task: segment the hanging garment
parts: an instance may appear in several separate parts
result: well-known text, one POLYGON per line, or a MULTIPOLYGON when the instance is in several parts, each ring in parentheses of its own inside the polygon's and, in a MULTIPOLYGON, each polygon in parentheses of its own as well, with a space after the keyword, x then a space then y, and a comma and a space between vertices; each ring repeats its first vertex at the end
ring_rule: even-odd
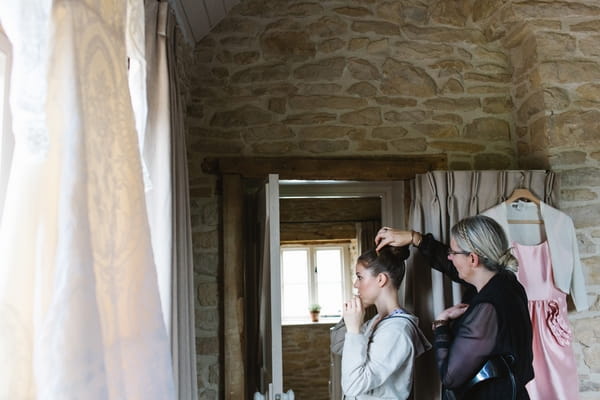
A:
POLYGON ((566 294, 555 286, 553 278, 550 253, 548 247, 549 242, 545 241, 537 245, 523 245, 512 241, 513 253, 519 261, 520 267, 517 274, 519 280, 526 290, 533 333, 533 366, 535 378, 526 385, 531 400, 577 400, 579 395, 577 366, 571 344, 572 332, 567 319, 567 309, 566 294))
POLYGON ((503 202, 481 213, 494 219, 502 226, 508 237, 509 242, 516 241, 522 244, 538 244, 545 240, 548 240, 554 283, 556 287, 565 293, 570 294, 577 311, 582 311, 588 309, 588 301, 584 277, 579 255, 574 225, 571 218, 563 212, 554 208, 543 202, 538 206, 533 203, 519 202, 509 204, 503 202), (518 218, 521 213, 525 219, 538 218, 544 223, 531 225, 523 224, 509 225, 508 218, 518 218))

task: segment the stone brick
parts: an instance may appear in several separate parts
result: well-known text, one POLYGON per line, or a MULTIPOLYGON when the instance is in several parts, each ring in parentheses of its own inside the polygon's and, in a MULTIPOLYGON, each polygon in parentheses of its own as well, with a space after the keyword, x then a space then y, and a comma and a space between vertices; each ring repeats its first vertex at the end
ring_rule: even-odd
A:
POLYGON ((350 58, 347 63, 347 67, 349 71, 353 78, 361 81, 376 80, 380 79, 380 74, 377 68, 368 61, 363 59, 355 58, 350 58))
POLYGON ((351 38, 348 45, 348 50, 355 51, 357 50, 366 48, 370 42, 371 41, 367 38, 351 38))
POLYGON ((317 22, 309 25, 307 30, 309 34, 321 37, 339 37, 343 35, 348 32, 348 25, 345 20, 337 16, 328 16, 320 18, 317 22))
POLYGON ((381 118, 381 113, 379 108, 371 107, 343 114, 340 117, 340 119, 343 123, 363 126, 367 126, 380 125, 382 121, 381 118))
POLYGON ((510 113, 513 108, 512 98, 508 96, 504 96, 502 97, 492 97, 484 98, 482 103, 483 111, 491 114, 495 114, 510 113))
POLYGON ((389 41, 387 38, 383 38, 385 39, 376 40, 369 42, 368 46, 367 47, 367 53, 371 54, 378 53, 388 53, 390 48, 389 41))
POLYGON ((244 83, 286 80, 289 76, 290 72, 288 66, 284 64, 274 64, 276 65, 255 66, 238 72, 232 75, 231 81, 237 83, 244 83))
POLYGON ((271 113, 255 106, 248 105, 231 111, 216 112, 212 117, 210 125, 220 127, 239 127, 248 126, 267 123, 271 121, 272 118, 271 113))
POLYGON ((600 121, 600 111, 596 110, 588 111, 569 111, 558 114, 554 114, 551 118, 551 122, 549 136, 551 146, 598 146, 600 143, 600 137, 598 134, 598 121, 600 121))
POLYGON ((318 112, 320 113, 311 113, 293 114, 288 116, 283 122, 283 123, 291 125, 303 125, 318 124, 336 120, 336 114, 318 112))
POLYGON ((459 136, 459 132, 456 126, 452 125, 444 124, 414 124, 413 126, 415 130, 421 134, 427 137, 439 139, 440 138, 455 138, 459 136))
POLYGON ((518 117, 517 122, 522 123, 527 123, 530 119, 532 117, 537 115, 545 110, 544 97, 544 93, 540 91, 531 93, 529 97, 521 104, 517 111, 517 115, 518 117))
POLYGON ((293 71, 293 75, 296 79, 311 80, 316 80, 321 81, 326 80, 335 81, 341 77, 347 62, 344 58, 339 57, 337 58, 331 58, 320 61, 316 63, 310 63, 299 67, 293 71))
POLYGON ((321 15, 324 10, 322 6, 317 3, 311 3, 305 2, 307 3, 290 3, 285 7, 286 11, 284 15, 303 17, 314 15, 321 15))
POLYGON ((573 24, 569 26, 569 30, 572 32, 594 32, 592 33, 600 32, 600 20, 596 19, 592 20, 573 24))
POLYGON ((267 60, 280 60, 293 61, 309 59, 314 57, 316 53, 316 44, 312 41, 306 32, 281 31, 277 32, 268 32, 261 36, 260 40, 262 53, 263 57, 267 60))
POLYGON ((407 130, 403 128, 398 126, 392 127, 380 127, 374 128, 371 135, 373 138, 384 139, 395 139, 406 136, 407 130))
POLYGON ((460 152, 469 153, 478 153, 484 151, 486 147, 485 145, 477 144, 472 142, 450 141, 437 140, 433 141, 430 141, 429 144, 430 147, 442 150, 445 152, 462 153, 460 152))
POLYGON ((295 136, 293 132, 290 128, 283 124, 272 124, 270 125, 250 128, 242 132, 243 137, 246 142, 251 142, 267 140, 273 140, 290 138, 295 136))
POLYGON ((456 114, 440 114, 438 115, 433 115, 432 118, 435 121, 444 122, 448 122, 452 123, 456 125, 462 125, 463 123, 463 119, 460 115, 456 114))
POLYGON ((506 121, 494 118, 478 118, 471 123, 466 125, 464 133, 465 137, 480 140, 495 141, 510 140, 510 126, 506 121))
POLYGON ((568 107, 570 104, 569 94, 568 91, 562 88, 554 87, 549 88, 545 88, 543 92, 545 108, 549 110, 554 111, 562 110, 568 107))
POLYGON ((567 58, 573 55, 577 47, 576 44, 576 39, 572 36, 567 34, 554 32, 538 32, 536 35, 537 38, 538 54, 544 57, 540 59, 554 59, 558 57, 567 58))
POLYGON ((469 15, 471 11, 465 2, 456 2, 438 1, 433 3, 430 8, 430 12, 432 20, 443 25, 449 25, 461 27, 465 26, 469 15))
POLYGON ((425 41, 437 43, 461 43, 482 44, 486 42, 485 36, 483 34, 480 29, 455 29, 444 27, 420 27, 413 25, 405 25, 402 30, 406 37, 413 40, 425 41))
POLYGON ((352 133, 350 132, 357 130, 356 128, 349 126, 342 126, 329 125, 325 126, 315 126, 311 127, 303 128, 298 131, 298 137, 305 140, 310 139, 335 139, 347 137, 352 133))
MULTIPOLYGON (((565 208, 562 210, 566 213, 571 217, 576 228, 579 229, 598 226, 600 225, 600 207, 596 204, 589 204, 581 207, 565 208)), ((600 285, 600 279, 596 282, 600 285)))
POLYGON ((197 272, 201 274, 213 277, 217 276, 219 261, 218 255, 214 253, 204 252, 195 253, 194 262, 194 267, 197 272))
POLYGON ((268 109, 273 112, 280 114, 284 114, 286 110, 286 99, 284 98, 270 98, 269 101, 268 109))
POLYGON ((600 80, 600 66, 598 63, 589 61, 551 61, 539 63, 539 69, 542 81, 550 83, 556 82, 559 83, 565 83, 588 82, 600 80))
POLYGON ((213 230, 214 231, 200 232, 196 232, 192 233, 192 241, 195 248, 204 249, 218 249, 218 232, 213 230))
POLYGON ((332 109, 355 109, 366 105, 366 100, 361 98, 338 96, 294 96, 289 99, 289 106, 293 109, 315 109, 313 108, 321 109, 325 108, 332 109))
POLYGON ((584 348, 583 351, 585 363, 589 368, 591 372, 600 373, 600 343, 596 343, 589 347, 584 348))
POLYGON ((588 167, 580 167, 582 168, 577 168, 565 170, 561 171, 561 185, 563 188, 578 187, 591 187, 600 186, 600 168, 588 167))
POLYGON ((457 94, 464 93, 464 88, 460 81, 456 79, 449 79, 442 87, 440 90, 440 93, 445 95, 450 94, 457 94))
POLYGON ((209 154, 238 154, 242 152, 244 148, 244 144, 240 141, 226 140, 217 140, 207 139, 197 145, 191 146, 191 150, 194 152, 209 154))
POLYGON ((585 275, 585 283, 588 285, 600 285, 600 256, 590 257, 582 258, 581 261, 584 267, 585 275))
POLYGON ((472 94, 490 94, 507 93, 507 88, 503 86, 493 86, 481 85, 477 85, 475 86, 471 86, 466 89, 467 93, 472 94))
POLYGON ((393 47, 393 57, 398 60, 425 59, 437 60, 441 58, 451 56, 454 52, 453 47, 442 42, 436 43, 399 41, 395 43, 393 47))
POLYGON ((436 93, 437 89, 434 81, 423 69, 415 67, 408 63, 398 61, 391 59, 387 59, 383 65, 382 69, 384 74, 380 89, 385 95, 397 95, 423 97, 431 97, 436 93))
POLYGON ((471 11, 471 15, 474 22, 477 22, 490 16, 501 7, 505 3, 504 0, 480 0, 473 3, 473 8, 471 11))
POLYGON ((555 1, 557 2, 545 3, 544 7, 540 7, 539 3, 535 2, 521 2, 517 3, 513 2, 513 8, 516 14, 516 15, 524 17, 526 19, 533 18, 537 19, 552 18, 583 17, 587 18, 600 15, 600 7, 584 4, 581 2, 577 2, 555 1))
POLYGON ((380 105, 391 105, 395 107, 403 108, 408 107, 413 107, 417 105, 417 101, 411 98, 395 97, 387 97, 379 96, 374 100, 380 105))
POLYGON ((507 169, 511 166, 512 162, 511 158, 504 154, 490 153, 479 153, 475 155, 474 164, 474 169, 479 170, 507 169))
POLYGON ((400 112, 396 111, 384 112, 384 118, 386 121, 397 122, 420 122, 425 120, 431 118, 433 112, 429 111, 417 110, 409 111, 400 112))
POLYGON ((423 102, 423 105, 430 109, 438 111, 466 111, 475 110, 480 108, 480 100, 477 98, 447 98, 440 97, 433 99, 429 99, 423 102))
POLYGON ((583 151, 565 151, 558 153, 551 156, 551 160, 553 165, 557 166, 572 165, 581 165, 585 163, 586 157, 586 153, 583 151))
POLYGON ((211 355, 212 354, 218 354, 219 347, 218 346, 218 337, 196 337, 196 350, 197 354, 211 355))
POLYGON ((575 90, 581 100, 584 100, 590 103, 600 103, 600 84, 594 83, 589 83, 580 86, 575 90))
POLYGON ((358 33, 370 33, 370 32, 389 37, 392 36, 400 36, 400 29, 398 24, 388 22, 378 21, 365 21, 354 21, 351 26, 351 31, 358 33))
POLYGON ((275 155, 288 154, 292 152, 298 148, 297 144, 292 142, 284 141, 282 142, 256 143, 252 145, 253 152, 260 154, 266 154, 275 155))
POLYGON ((241 52, 234 55, 233 56, 233 62, 234 62, 239 65, 243 65, 252 64, 256 62, 259 58, 260 56, 258 52, 254 51, 244 51, 246 52, 241 52))
POLYGON ((427 147, 427 141, 423 138, 408 138, 402 139, 392 140, 390 143, 395 149, 402 153, 421 153, 426 151, 427 147))
POLYGON ((359 17, 368 16, 372 15, 372 12, 368 9, 364 7, 339 7, 334 9, 335 12, 342 15, 354 17, 359 17))
POLYGON ((342 91, 342 87, 340 84, 330 83, 313 83, 311 84, 303 84, 299 85, 299 93, 303 95, 330 95, 335 94, 342 91))
POLYGON ((349 87, 347 91, 349 94, 353 94, 357 95, 361 97, 371 97, 377 95, 377 88, 371 84, 367 82, 359 82, 349 87))
POLYGON ((200 306, 218 306, 218 285, 215 283, 211 283, 207 282, 205 283, 200 283, 196 286, 198 287, 197 294, 197 298, 200 306))
POLYGON ((346 42, 338 38, 332 38, 334 39, 329 39, 322 42, 318 44, 318 51, 324 53, 331 53, 341 49, 345 47, 346 46, 346 42))
POLYGON ((464 78, 465 82, 469 81, 480 82, 489 82, 504 83, 508 83, 512 80, 512 75, 507 73, 480 73, 468 72, 464 74, 464 78))
POLYGON ((430 68, 439 70, 439 76, 443 77, 460 74, 464 72, 465 70, 469 70, 473 68, 473 66, 466 62, 462 60, 442 60, 429 65, 429 69, 430 68))
POLYGON ((334 141, 320 140, 309 140, 305 141, 301 141, 299 144, 299 148, 306 151, 313 153, 334 153, 346 150, 348 150, 350 141, 346 140, 338 140, 334 141))
POLYGON ((363 151, 387 151, 388 149, 387 143, 381 141, 371 140, 357 140, 356 143, 356 150, 363 151))
POLYGON ((399 23, 404 22, 405 18, 405 13, 404 6, 406 5, 399 2, 377 2, 376 13, 378 17, 392 22, 399 23))

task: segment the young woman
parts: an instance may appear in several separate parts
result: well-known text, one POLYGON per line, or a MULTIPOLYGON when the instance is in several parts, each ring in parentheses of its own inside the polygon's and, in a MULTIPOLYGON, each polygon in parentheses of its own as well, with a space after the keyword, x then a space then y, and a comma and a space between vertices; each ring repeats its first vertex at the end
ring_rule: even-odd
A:
MULTIPOLYGON (((382 247, 378 253, 371 249, 359 257, 356 266, 356 279, 354 285, 358 294, 344 304, 343 319, 345 330, 343 345, 341 379, 343 391, 347 399, 407 399, 411 393, 415 358, 432 347, 418 327, 418 318, 401 308, 398 297, 398 289, 403 279, 405 271, 405 260, 409 254, 408 247, 382 247), (365 308, 374 304, 377 310, 377 315, 363 324, 365 308)), ((340 325, 333 329, 343 331, 340 325)))
POLYGON ((444 391, 443 399, 482 400, 530 399, 524 385, 533 378, 532 357, 532 330, 525 291, 515 276, 517 261, 511 253, 506 236, 500 225, 490 218, 482 215, 463 219, 451 228, 450 247, 435 240, 431 234, 423 235, 417 232, 382 228, 376 236, 377 248, 381 249, 388 245, 396 246, 415 245, 431 266, 449 276, 452 280, 463 283, 465 287, 463 302, 441 312, 433 322, 435 356, 444 391))

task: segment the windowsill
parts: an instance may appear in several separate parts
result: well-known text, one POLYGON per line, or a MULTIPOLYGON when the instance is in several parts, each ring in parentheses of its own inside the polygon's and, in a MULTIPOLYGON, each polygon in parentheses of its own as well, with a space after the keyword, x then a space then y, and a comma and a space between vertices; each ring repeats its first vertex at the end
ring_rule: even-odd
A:
POLYGON ((293 325, 334 325, 340 321, 341 317, 321 317, 318 322, 313 322, 309 319, 288 320, 282 321, 282 326, 293 325))

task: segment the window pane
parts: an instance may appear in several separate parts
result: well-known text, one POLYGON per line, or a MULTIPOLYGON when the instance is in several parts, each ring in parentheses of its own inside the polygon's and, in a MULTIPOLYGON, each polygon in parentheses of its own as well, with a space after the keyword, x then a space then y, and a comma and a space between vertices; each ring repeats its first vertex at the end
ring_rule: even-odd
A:
POLYGON ((318 288, 318 297, 322 315, 341 315, 341 307, 343 302, 342 287, 342 252, 340 248, 332 249, 320 249, 316 251, 317 284, 318 288))
POLYGON ((309 291, 308 284, 308 251, 304 249, 284 250, 282 252, 282 320, 290 319, 305 318, 308 316, 308 295, 309 291))

